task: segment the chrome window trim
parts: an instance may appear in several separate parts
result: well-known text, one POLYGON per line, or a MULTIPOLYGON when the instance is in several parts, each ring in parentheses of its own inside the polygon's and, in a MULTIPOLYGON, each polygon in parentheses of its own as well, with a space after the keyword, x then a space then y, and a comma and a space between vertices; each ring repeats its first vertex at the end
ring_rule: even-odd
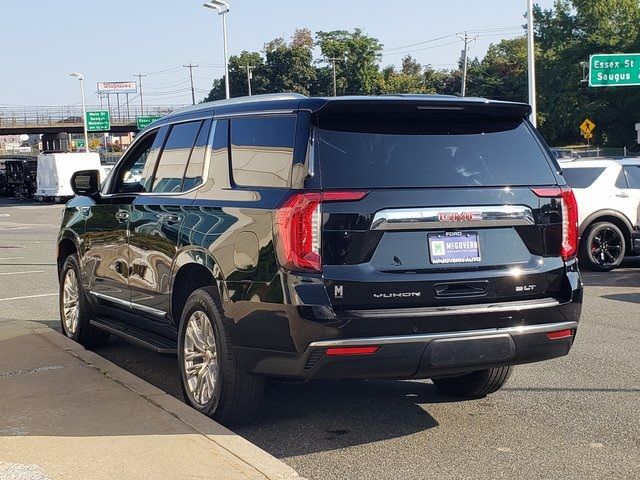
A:
POLYGON ((133 302, 124 300, 106 295, 98 292, 90 291, 89 293, 99 299, 106 300, 110 302, 124 306, 128 308, 140 311, 150 314, 157 317, 167 317, 167 312, 133 302))
POLYGON ((376 212, 370 228, 372 230, 381 230, 385 231, 392 230, 438 229, 496 227, 534 225, 535 222, 532 211, 529 207, 522 205, 492 205, 490 206, 469 206, 451 207, 387 209, 376 212), (459 213, 471 214, 478 217, 461 221, 453 220, 449 221, 441 219, 442 214, 456 214, 459 213))
POLYGON ((578 322, 568 321, 570 322, 562 322, 504 328, 488 329, 454 332, 449 332, 415 335, 359 338, 318 341, 309 344, 309 348, 330 347, 371 346, 415 343, 428 343, 434 340, 447 339, 475 338, 479 339, 500 337, 506 335, 516 336, 523 335, 545 333, 568 329, 577 329, 578 322))
MULTIPOLYGON (((212 123, 207 142, 206 148, 202 182, 198 185, 186 191, 178 192, 148 192, 126 193, 116 193, 102 194, 101 197, 106 198, 112 198, 138 196, 144 197, 149 196, 174 197, 189 194, 197 190, 209 180, 209 169, 213 151, 212 146, 216 125, 216 119, 211 117, 203 117, 201 118, 193 119, 193 121, 201 121, 212 120, 212 123)), ((176 124, 185 123, 192 121, 191 119, 173 123, 169 123, 162 125, 171 127, 176 124)))
POLYGON ((481 304, 477 304, 457 306, 447 306, 389 309, 353 310, 343 310, 341 316, 345 317, 390 318, 425 317, 480 314, 510 312, 518 312, 546 308, 551 308, 559 306, 559 301, 553 298, 543 298, 541 299, 481 304))

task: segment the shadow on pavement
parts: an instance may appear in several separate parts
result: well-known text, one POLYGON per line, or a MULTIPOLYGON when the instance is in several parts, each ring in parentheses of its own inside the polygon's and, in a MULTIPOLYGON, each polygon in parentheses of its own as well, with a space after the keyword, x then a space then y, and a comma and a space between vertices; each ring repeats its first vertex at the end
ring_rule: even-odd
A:
POLYGON ((626 258, 620 268, 614 270, 610 272, 594 272, 582 269, 582 276, 585 286, 615 287, 640 287, 640 257, 626 258))
POLYGON ((602 295, 601 299, 602 298, 618 301, 632 303, 640 303, 640 294, 632 293, 622 293, 620 294, 602 295))
MULTIPOLYGON (((287 457, 342 448, 405 436, 435 427, 439 423, 419 405, 458 401, 441 393, 430 383, 423 381, 318 380, 302 384, 279 382, 268 382, 260 410, 252 426, 236 427, 234 431, 277 457, 287 457)), ((176 357, 159 355, 112 337, 106 346, 95 350, 95 352, 182 401, 182 396, 179 381, 176 357)))

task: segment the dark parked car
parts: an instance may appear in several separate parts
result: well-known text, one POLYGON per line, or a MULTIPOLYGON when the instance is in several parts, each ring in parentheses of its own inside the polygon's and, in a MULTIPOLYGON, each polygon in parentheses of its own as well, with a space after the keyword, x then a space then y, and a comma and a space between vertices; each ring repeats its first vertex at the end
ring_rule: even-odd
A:
POLYGON ((37 159, 32 157, 18 157, 4 160, 8 193, 15 196, 32 198, 37 190, 37 159))
POLYGON ((96 170, 77 173, 72 182, 77 196, 67 204, 58 241, 62 329, 68 336, 89 347, 104 344, 111 333, 160 352, 177 354, 184 397, 194 408, 227 424, 247 421, 257 409, 265 378, 430 378, 443 392, 460 397, 480 397, 500 389, 515 365, 567 355, 574 341, 582 304, 582 285, 575 256, 578 238, 576 202, 546 145, 528 121, 528 105, 438 96, 308 98, 297 95, 276 95, 207 103, 167 116, 141 132, 101 187, 96 170))

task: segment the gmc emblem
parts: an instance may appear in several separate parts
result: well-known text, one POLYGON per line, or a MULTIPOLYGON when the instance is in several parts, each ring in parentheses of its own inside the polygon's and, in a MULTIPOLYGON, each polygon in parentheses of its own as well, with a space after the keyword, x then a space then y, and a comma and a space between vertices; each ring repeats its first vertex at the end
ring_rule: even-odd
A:
POLYGON ((464 222, 478 220, 482 220, 482 214, 479 212, 439 212, 438 217, 439 221, 444 222, 448 222, 452 223, 457 222, 464 222))

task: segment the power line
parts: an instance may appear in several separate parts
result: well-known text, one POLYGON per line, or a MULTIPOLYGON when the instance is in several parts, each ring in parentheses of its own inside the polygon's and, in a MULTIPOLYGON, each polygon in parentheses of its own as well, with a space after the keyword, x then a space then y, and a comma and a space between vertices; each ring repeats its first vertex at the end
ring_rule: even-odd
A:
POLYGON ((396 50, 400 50, 405 48, 409 48, 420 45, 430 43, 448 38, 453 37, 457 34, 455 33, 443 36, 420 42, 405 45, 386 49, 383 50, 383 52, 387 52, 396 50))
POLYGON ((400 55, 422 51, 433 49, 458 43, 457 39, 456 41, 449 42, 431 46, 418 49, 411 50, 392 53, 382 54, 383 57, 391 56, 400 55))

